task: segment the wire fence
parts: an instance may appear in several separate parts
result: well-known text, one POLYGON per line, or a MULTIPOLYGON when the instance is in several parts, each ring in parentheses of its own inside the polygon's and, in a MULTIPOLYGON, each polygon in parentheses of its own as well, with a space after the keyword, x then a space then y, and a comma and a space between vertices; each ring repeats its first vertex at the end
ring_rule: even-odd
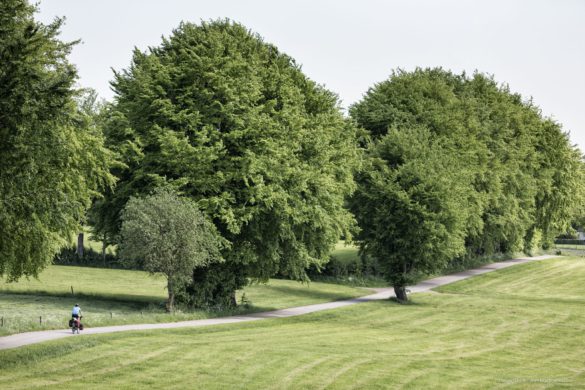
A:
MULTIPOLYGON (((56 314, 28 315, 24 314, 14 316, 0 315, 0 335, 32 331, 54 329, 65 329, 69 327, 69 320, 73 317, 60 314, 56 314)), ((137 316, 137 313, 119 313, 110 312, 108 313, 98 313, 92 316, 93 319, 101 324, 105 324, 132 316, 137 316)), ((142 312, 138 314, 142 317, 144 315, 142 312)))
POLYGON ((31 317, 32 316, 0 316, 0 335, 47 329, 52 329, 67 328, 69 318, 58 315, 44 314, 31 317))

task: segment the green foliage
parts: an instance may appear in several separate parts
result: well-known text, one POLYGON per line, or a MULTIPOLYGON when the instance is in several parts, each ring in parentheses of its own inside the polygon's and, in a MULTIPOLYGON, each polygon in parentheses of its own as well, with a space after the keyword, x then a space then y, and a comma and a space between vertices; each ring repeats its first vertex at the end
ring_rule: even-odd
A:
POLYGON ((339 241, 331 255, 329 261, 324 265, 319 267, 315 266, 310 267, 307 272, 312 281, 316 280, 360 286, 368 286, 372 287, 385 286, 386 282, 383 278, 382 268, 376 258, 369 256, 359 254, 359 248, 351 244, 347 244, 343 241, 339 241))
POLYGON ((359 188, 354 197, 351 204, 362 230, 360 237, 363 252, 377 258, 387 279, 398 290, 416 281, 422 273, 436 273, 447 264, 450 259, 465 252, 465 242, 466 224, 472 211, 468 201, 472 194, 473 189, 469 183, 469 173, 456 158, 429 130, 422 128, 392 130, 369 148, 370 165, 358 177, 359 188))
MULTIPOLYGON (((405 258, 422 259, 420 270, 433 273, 443 266, 448 258, 465 255, 480 256, 524 250, 531 251, 537 246, 548 246, 554 237, 567 229, 575 211, 583 207, 583 162, 580 154, 557 123, 545 118, 531 101, 523 101, 520 95, 511 93, 506 86, 500 86, 490 77, 477 73, 472 76, 456 75, 441 69, 419 69, 413 72, 396 72, 387 80, 370 89, 362 101, 351 108, 351 115, 371 136, 370 154, 373 171, 361 174, 359 195, 355 208, 360 225, 364 229, 362 246, 365 250, 388 259, 396 257, 395 251, 404 251, 405 258), (422 138, 415 134, 426 132, 430 134, 422 138)), ((390 275, 400 273, 400 269, 389 269, 390 275)))
MULTIPOLYGON (((112 84, 116 94, 115 104, 110 109, 105 126, 108 143, 126 166, 112 171, 120 179, 116 192, 107 195, 98 213, 116 233, 119 225, 119 214, 129 197, 147 193, 153 188, 167 183, 178 188, 197 203, 211 218, 224 238, 233 244, 223 252, 230 269, 242 270, 244 276, 265 280, 278 272, 295 279, 306 279, 305 270, 312 264, 322 264, 341 235, 349 236, 355 220, 343 206, 345 197, 354 190, 353 174, 358 160, 354 127, 345 121, 339 109, 336 96, 305 77, 293 60, 239 24, 220 20, 196 25, 184 22, 158 47, 151 48, 145 53, 135 50, 131 67, 116 74, 112 84)), ((224 272, 224 265, 213 265, 205 272, 216 281, 222 275, 210 276, 217 266, 224 272)))
POLYGON ((102 134, 91 125, 87 115, 76 103, 77 92, 74 88, 76 70, 66 59, 74 43, 63 43, 57 38, 63 21, 59 18, 47 26, 33 20, 34 7, 23 0, 6 0, 0 8, 0 163, 0 273, 15 281, 23 276, 36 276, 78 229, 93 196, 97 196, 100 189, 112 185, 113 179, 109 172, 110 153, 103 147, 102 134))
POLYGON ((561 127, 556 123, 550 120, 545 120, 537 135, 536 148, 539 159, 539 166, 536 174, 538 182, 538 189, 535 201, 536 205, 534 229, 541 229, 544 244, 550 246, 555 238, 571 228, 571 223, 577 222, 585 209, 585 167, 582 154, 575 146, 571 145, 568 134, 561 131, 561 127))
POLYGON ((119 254, 122 259, 152 274, 161 273, 167 278, 168 306, 169 311, 173 310, 175 294, 179 291, 183 290, 192 277, 194 268, 206 266, 213 262, 222 261, 220 251, 225 242, 218 234, 214 225, 203 215, 195 204, 188 199, 177 196, 174 192, 167 189, 157 189, 154 194, 143 198, 131 198, 124 209, 122 217, 121 240, 119 254))

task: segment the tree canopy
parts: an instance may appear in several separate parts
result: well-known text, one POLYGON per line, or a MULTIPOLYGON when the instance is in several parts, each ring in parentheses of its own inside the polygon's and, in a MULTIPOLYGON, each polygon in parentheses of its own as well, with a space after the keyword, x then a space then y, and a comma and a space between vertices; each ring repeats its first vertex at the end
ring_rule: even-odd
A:
MULTIPOLYGON (((241 25, 225 20, 197 24, 183 23, 159 46, 144 52, 135 50, 130 68, 116 73, 112 85, 116 94, 105 128, 108 145, 117 152, 127 168, 113 170, 119 181, 116 192, 107 195, 98 214, 115 222, 108 224, 115 234, 119 227, 119 214, 129 197, 147 193, 153 188, 165 183, 175 186, 192 199, 213 221, 221 235, 233 244, 223 252, 227 262, 217 266, 218 272, 236 281, 227 289, 234 293, 244 279, 233 274, 264 280, 278 272, 296 279, 306 278, 305 269, 312 264, 322 264, 341 235, 349 236, 355 219, 343 206, 345 198, 354 190, 353 174, 358 162, 358 150, 355 144, 355 129, 343 118, 335 95, 306 77, 294 60, 241 25)), ((209 280, 219 278, 209 274, 209 280)))
POLYGON ((109 172, 110 153, 103 147, 103 137, 98 129, 90 125, 87 117, 75 101, 79 93, 75 88, 76 69, 66 60, 73 44, 61 42, 58 37, 63 21, 59 18, 47 26, 35 21, 33 16, 35 8, 23 0, 5 0, 0 9, 0 146, 0 276, 7 275, 9 280, 16 280, 22 276, 34 276, 52 261, 54 255, 78 229, 93 196, 97 196, 99 190, 112 184, 113 178, 109 172))

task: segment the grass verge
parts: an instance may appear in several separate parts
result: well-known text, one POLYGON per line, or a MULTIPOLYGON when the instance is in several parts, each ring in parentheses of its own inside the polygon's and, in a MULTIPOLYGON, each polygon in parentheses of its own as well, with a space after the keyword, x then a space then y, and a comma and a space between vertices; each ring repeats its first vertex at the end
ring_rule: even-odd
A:
POLYGON ((585 260, 563 258, 517 266, 440 288, 441 293, 416 294, 412 305, 400 305, 388 301, 367 303, 299 317, 205 328, 139 332, 71 338, 14 350, 0 351, 0 367, 8 368, 0 372, 0 389, 35 388, 162 388, 249 389, 398 388, 509 388, 514 389, 585 388, 585 309, 585 260), (82 380, 72 373, 83 373, 82 380))

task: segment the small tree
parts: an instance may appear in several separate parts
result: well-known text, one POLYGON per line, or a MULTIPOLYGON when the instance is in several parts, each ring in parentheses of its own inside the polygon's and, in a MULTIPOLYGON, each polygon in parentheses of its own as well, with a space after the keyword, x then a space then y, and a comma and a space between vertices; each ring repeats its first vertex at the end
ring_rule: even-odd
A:
POLYGON ((194 268, 204 266, 212 262, 221 261, 220 249, 224 245, 224 241, 218 233, 214 225, 200 212, 195 203, 167 189, 158 189, 154 194, 143 198, 131 198, 123 212, 122 218, 120 254, 124 261, 152 273, 163 273, 167 280, 168 297, 167 310, 173 312, 175 296, 192 278, 194 268))

